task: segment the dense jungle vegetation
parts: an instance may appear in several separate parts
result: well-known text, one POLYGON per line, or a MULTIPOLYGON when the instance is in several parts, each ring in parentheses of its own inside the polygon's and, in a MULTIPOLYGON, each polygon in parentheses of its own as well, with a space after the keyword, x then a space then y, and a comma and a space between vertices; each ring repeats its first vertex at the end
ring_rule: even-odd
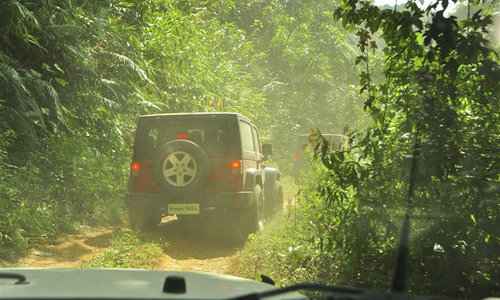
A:
POLYGON ((297 135, 310 132, 316 143, 315 159, 319 162, 304 178, 293 221, 285 215, 270 226, 274 229, 253 236, 242 253, 241 273, 251 278, 264 272, 284 285, 301 280, 387 289, 391 281, 401 221, 409 204, 412 220, 407 288, 412 292, 471 298, 500 294, 500 243, 497 217, 500 212, 500 150, 499 69, 498 46, 491 39, 492 15, 498 12, 498 1, 472 0, 458 4, 456 13, 450 15, 449 0, 440 0, 424 6, 412 0, 396 7, 378 7, 368 1, 294 1, 278 0, 244 1, 173 0, 125 1, 41 0, 33 1, 3 0, 0 9, 0 260, 84 223, 92 224, 120 222, 137 116, 150 113, 206 111, 238 111, 255 121, 265 141, 274 143, 273 163, 289 173, 297 135), (352 141, 341 150, 331 154, 319 132, 348 132, 352 141), (412 157, 417 157, 415 176, 409 176, 412 157), (408 193, 409 178, 414 178, 413 193, 408 193))

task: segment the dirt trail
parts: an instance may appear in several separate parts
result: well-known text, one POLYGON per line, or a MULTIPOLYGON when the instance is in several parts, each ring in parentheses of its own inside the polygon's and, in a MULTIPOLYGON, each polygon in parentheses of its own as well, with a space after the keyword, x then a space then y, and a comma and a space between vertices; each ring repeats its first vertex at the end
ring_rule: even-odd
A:
POLYGON ((112 234, 112 228, 103 227, 84 229, 81 233, 69 235, 60 238, 53 244, 43 245, 31 250, 30 254, 9 266, 15 267, 52 268, 61 268, 80 267, 81 261, 92 257, 95 251, 103 250, 108 246, 108 242, 112 234))
MULTIPOLYGON (((229 275, 234 275, 233 267, 237 263, 236 258, 243 244, 228 243, 224 238, 214 236, 214 228, 208 224, 208 226, 196 226, 197 230, 188 229, 174 217, 165 217, 153 234, 165 237, 169 245, 160 258, 160 264, 154 268, 156 269, 215 273, 229 275)), ((83 260, 89 260, 94 254, 104 251, 109 245, 114 229, 110 227, 93 227, 82 230, 80 233, 63 236, 52 244, 40 246, 32 250, 30 254, 20 259, 16 262, 5 265, 7 267, 30 267, 59 268, 80 267, 83 260)), ((293 212, 296 205, 295 197, 297 188, 289 179, 285 179, 285 209, 293 212)))
MULTIPOLYGON (((154 234, 164 235, 168 240, 169 245, 160 259, 160 264, 154 269, 202 272, 232 275, 232 268, 235 257, 239 250, 237 246, 211 239, 210 235, 202 230, 186 231, 176 219, 166 219, 158 227, 154 234)), ((88 260, 95 254, 104 250, 108 247, 113 234, 113 228, 107 227, 96 227, 84 230, 80 233, 62 237, 53 244, 40 246, 32 250, 30 254, 16 262, 8 265, 8 267, 26 267, 61 268, 80 267, 83 260, 88 260)))
POLYGON ((233 266, 239 250, 243 247, 243 243, 236 244, 228 242, 215 234, 211 226, 203 225, 198 224, 192 227, 182 223, 170 217, 166 217, 157 229, 157 234, 167 237, 168 242, 168 246, 161 259, 161 264, 158 269, 200 272, 215 273, 229 275, 233 275, 233 266))

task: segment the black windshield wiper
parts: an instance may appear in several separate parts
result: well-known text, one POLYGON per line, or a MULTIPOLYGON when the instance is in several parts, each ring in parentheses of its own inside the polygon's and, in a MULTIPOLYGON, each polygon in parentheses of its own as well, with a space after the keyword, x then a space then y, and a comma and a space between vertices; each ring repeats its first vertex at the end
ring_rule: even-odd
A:
POLYGON ((408 189, 406 213, 403 221, 397 256, 392 285, 392 291, 399 292, 404 292, 406 288, 406 267, 409 248, 410 221, 410 217, 412 209, 411 201, 414 195, 414 187, 417 168, 417 162, 420 151, 420 145, 418 140, 419 132, 417 129, 415 140, 413 147, 412 159, 408 189))
POLYGON ((308 291, 319 292, 323 292, 328 293, 329 296, 341 297, 343 299, 362 299, 361 295, 364 290, 356 288, 340 286, 332 286, 320 284, 308 283, 303 283, 301 284, 297 284, 281 288, 278 288, 262 292, 256 292, 247 294, 230 299, 233 300, 244 300, 261 299, 265 298, 284 294, 303 290, 308 291))
MULTIPOLYGON (((445 300, 446 298, 431 296, 427 296, 413 295, 402 292, 393 291, 385 292, 373 290, 340 286, 331 286, 319 284, 303 283, 282 288, 278 288, 262 292, 255 292, 228 299, 229 300, 254 300, 263 299, 269 297, 282 295, 293 292, 302 291, 319 292, 324 294, 312 296, 313 299, 338 299, 389 300, 393 299, 396 300, 445 300)), ((288 299, 297 299, 292 294, 288 299)))
POLYGON ((27 283, 26 278, 24 275, 17 273, 12 273, 0 272, 0 279, 17 279, 18 281, 14 283, 17 284, 28 284, 28 281, 27 283))

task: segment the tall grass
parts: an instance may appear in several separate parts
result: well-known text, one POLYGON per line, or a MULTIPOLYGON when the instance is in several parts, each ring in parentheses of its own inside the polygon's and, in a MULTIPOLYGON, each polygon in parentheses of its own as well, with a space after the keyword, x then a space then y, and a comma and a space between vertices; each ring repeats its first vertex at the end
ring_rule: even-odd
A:
POLYGON ((128 268, 151 269, 157 268, 159 264, 161 255, 168 244, 160 239, 152 239, 152 236, 143 233, 139 233, 128 229, 123 229, 114 234, 111 240, 110 245, 107 249, 101 252, 97 253, 90 259, 82 262, 82 267, 99 268, 128 268))

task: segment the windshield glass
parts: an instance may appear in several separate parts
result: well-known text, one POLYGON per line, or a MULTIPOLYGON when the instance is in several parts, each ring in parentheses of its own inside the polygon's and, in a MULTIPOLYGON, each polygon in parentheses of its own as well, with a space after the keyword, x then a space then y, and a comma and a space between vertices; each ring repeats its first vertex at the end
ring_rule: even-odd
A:
POLYGON ((119 268, 214 273, 273 283, 280 287, 306 282, 464 299, 500 297, 500 164, 500 65, 500 17, 498 0, 436 1, 402 0, 219 0, 92 1, 78 0, 0 0, 0 267, 5 268, 75 268, 79 270, 119 268))

